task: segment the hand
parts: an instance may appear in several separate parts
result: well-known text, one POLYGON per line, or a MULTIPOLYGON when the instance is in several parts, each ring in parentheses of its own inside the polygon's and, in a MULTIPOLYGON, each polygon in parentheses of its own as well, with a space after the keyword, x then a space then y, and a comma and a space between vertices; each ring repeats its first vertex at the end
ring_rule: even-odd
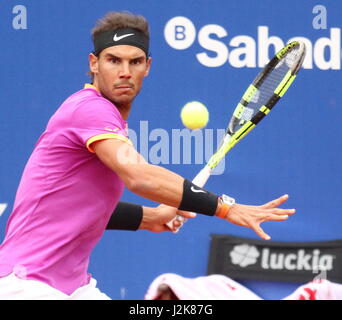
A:
POLYGON ((295 214, 295 209, 284 209, 276 208, 283 203, 288 200, 288 195, 285 195, 260 206, 254 206, 239 204, 234 204, 230 209, 225 219, 226 220, 234 224, 250 228, 256 232, 259 236, 265 240, 269 240, 272 238, 266 234, 260 226, 261 223, 267 221, 283 221, 287 219, 289 215, 295 214))
POLYGON ((185 219, 194 218, 196 214, 189 212, 181 211, 176 208, 162 204, 157 207, 150 210, 144 210, 143 220, 139 229, 143 229, 158 233, 167 231, 176 233, 183 223, 185 219), (171 221, 173 220, 171 229, 165 224, 170 221, 171 221), (174 219, 178 215, 184 219, 174 219))

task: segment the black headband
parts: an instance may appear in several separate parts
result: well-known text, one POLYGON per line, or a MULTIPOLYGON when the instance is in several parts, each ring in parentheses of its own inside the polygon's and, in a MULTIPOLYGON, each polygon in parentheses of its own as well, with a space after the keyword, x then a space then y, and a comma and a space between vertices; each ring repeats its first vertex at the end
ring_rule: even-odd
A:
POLYGON ((97 55, 103 50, 109 47, 119 45, 129 45, 137 47, 141 49, 145 52, 147 58, 149 55, 149 38, 144 34, 136 29, 128 28, 124 29, 119 29, 111 31, 103 32, 99 34, 94 37, 94 49, 93 54, 97 55))

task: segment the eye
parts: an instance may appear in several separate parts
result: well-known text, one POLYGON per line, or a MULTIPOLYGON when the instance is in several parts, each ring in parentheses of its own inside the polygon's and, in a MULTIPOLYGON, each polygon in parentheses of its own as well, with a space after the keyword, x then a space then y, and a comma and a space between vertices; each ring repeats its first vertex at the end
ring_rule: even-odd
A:
POLYGON ((131 60, 131 64, 134 65, 138 65, 142 63, 142 59, 140 58, 135 59, 131 60))
POLYGON ((110 57, 110 62, 114 64, 116 64, 120 63, 120 59, 116 57, 112 57, 111 59, 110 57))

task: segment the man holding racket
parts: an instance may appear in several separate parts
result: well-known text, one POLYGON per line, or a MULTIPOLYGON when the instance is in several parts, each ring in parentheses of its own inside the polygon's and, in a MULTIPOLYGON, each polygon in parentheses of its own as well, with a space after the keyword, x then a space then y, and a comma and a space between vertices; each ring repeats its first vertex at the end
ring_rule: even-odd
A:
MULTIPOLYGON (((156 233, 168 230, 165 224, 179 214, 186 218, 194 217, 193 212, 218 217, 231 223, 251 228, 263 239, 270 239, 260 226, 262 222, 271 220, 282 221, 294 213, 293 209, 276 208, 288 199, 287 195, 260 206, 233 204, 232 199, 224 195, 218 196, 196 185, 175 173, 155 165, 148 164, 132 145, 127 136, 127 121, 134 99, 140 91, 144 78, 148 75, 150 68, 148 24, 144 18, 127 13, 110 13, 101 20, 93 30, 94 52, 89 55, 89 60, 92 82, 66 99, 49 121, 45 131, 39 139, 26 166, 17 192, 13 210, 8 221, 4 240, 0 247, 0 299, 110 299, 96 287, 96 282, 87 272, 90 254, 106 229, 124 229, 129 230, 146 229, 156 233), (162 204, 155 209, 119 201, 125 186, 131 191, 146 198, 162 204)), ((180 227, 181 222, 174 220, 172 226, 173 231, 180 227)))

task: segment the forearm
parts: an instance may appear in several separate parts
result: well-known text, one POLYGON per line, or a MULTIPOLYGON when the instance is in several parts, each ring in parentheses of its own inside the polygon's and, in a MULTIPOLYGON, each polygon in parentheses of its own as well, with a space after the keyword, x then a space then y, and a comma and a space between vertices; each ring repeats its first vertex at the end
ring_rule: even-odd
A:
POLYGON ((162 167, 149 164, 141 164, 130 172, 134 172, 134 182, 132 184, 131 191, 141 196, 150 200, 178 208, 182 199, 184 178, 177 174, 162 167))
POLYGON ((162 203, 172 207, 179 208, 180 210, 187 211, 213 216, 222 209, 218 203, 218 196, 193 184, 193 183, 170 171, 161 167, 147 164, 138 169, 141 171, 136 172, 136 178, 140 182, 136 188, 131 190, 137 194, 148 199, 162 203))

